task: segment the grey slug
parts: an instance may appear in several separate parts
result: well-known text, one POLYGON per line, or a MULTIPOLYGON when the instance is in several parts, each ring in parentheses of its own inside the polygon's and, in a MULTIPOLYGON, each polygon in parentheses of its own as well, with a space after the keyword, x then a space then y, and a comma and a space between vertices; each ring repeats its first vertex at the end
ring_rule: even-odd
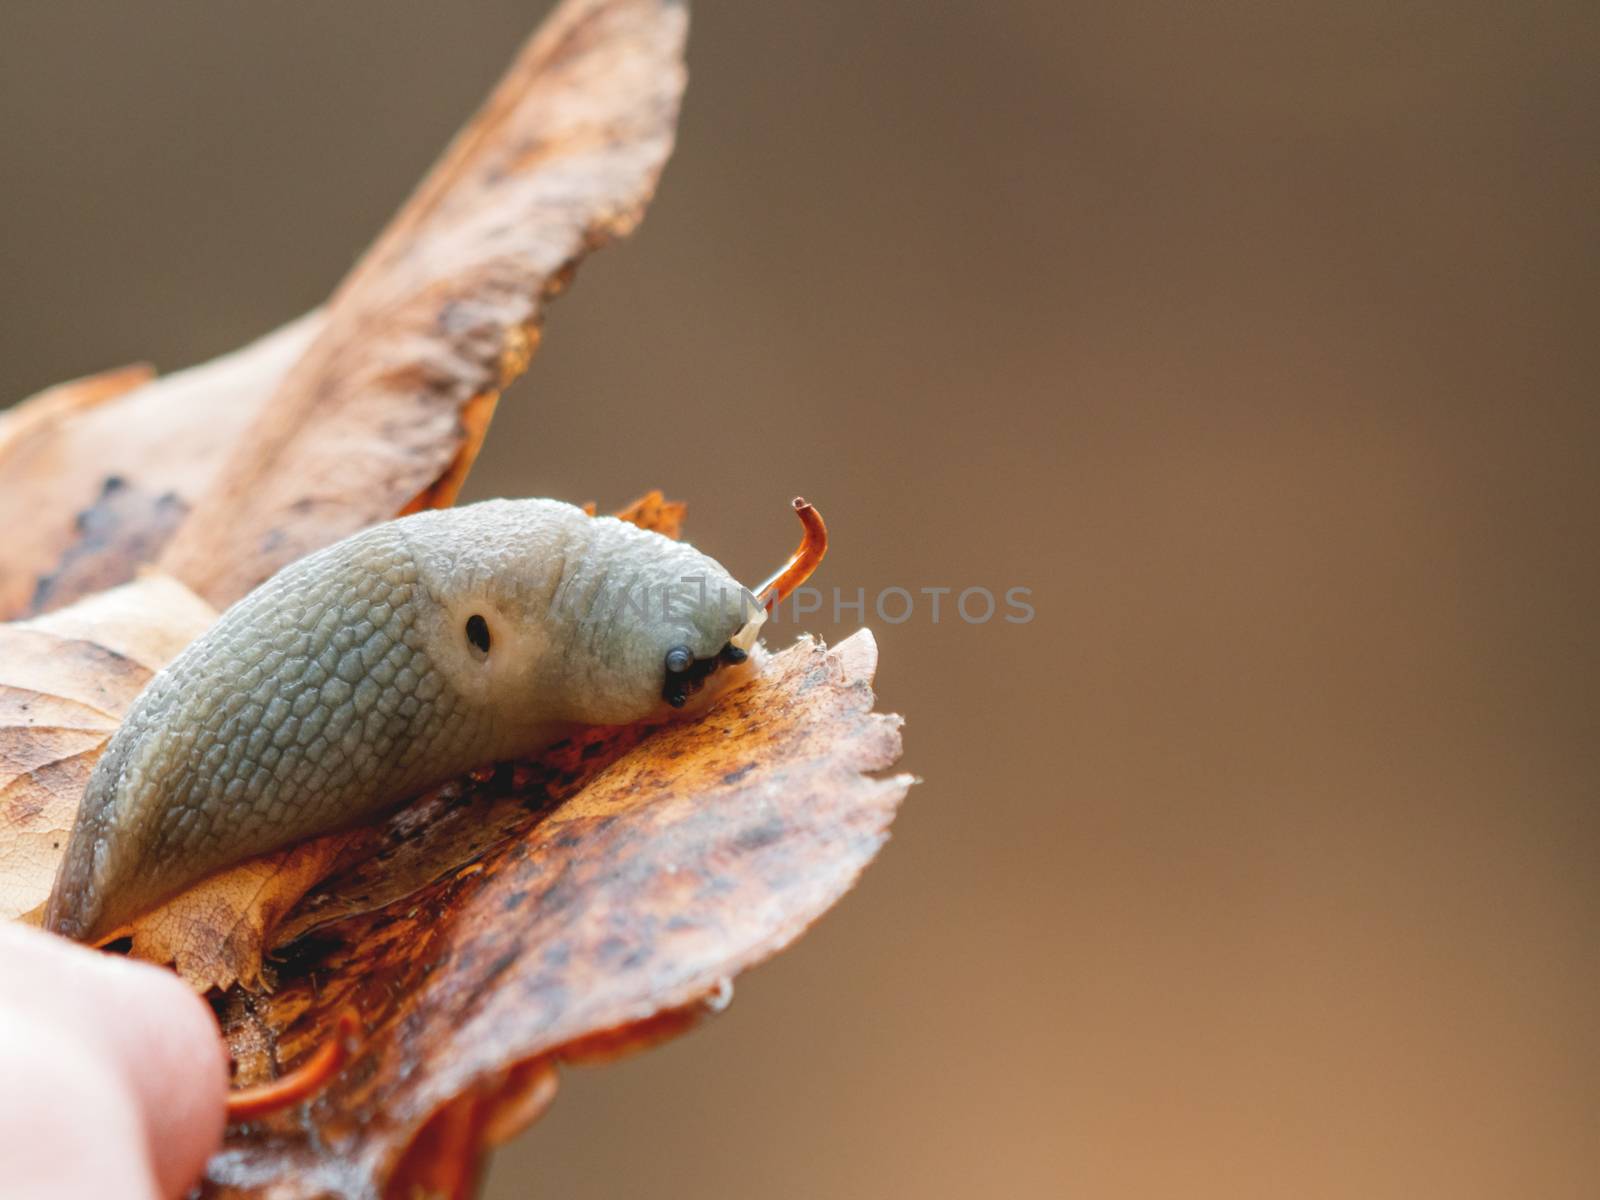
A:
POLYGON ((102 942, 164 899, 229 865, 367 820, 420 791, 480 765, 533 753, 579 725, 629 724, 704 702, 742 675, 768 609, 808 576, 827 540, 814 508, 795 500, 807 533, 800 550, 752 599, 718 563, 683 543, 554 500, 493 501, 406 517, 365 530, 285 568, 229 609, 140 693, 92 773, 46 909, 45 928, 82 941, 102 942))

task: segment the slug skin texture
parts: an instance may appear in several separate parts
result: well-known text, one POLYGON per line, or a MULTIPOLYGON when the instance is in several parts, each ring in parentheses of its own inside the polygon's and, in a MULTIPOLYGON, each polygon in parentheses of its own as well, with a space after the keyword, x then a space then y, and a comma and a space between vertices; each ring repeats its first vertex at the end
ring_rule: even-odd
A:
POLYGON ((46 910, 45 928, 88 943, 103 940, 167 897, 239 861, 362 822, 427 788, 481 764, 532 754, 579 724, 622 724, 701 706, 748 670, 746 656, 764 616, 721 565, 685 544, 557 501, 499 500, 411 516, 371 528, 291 565, 233 606, 141 692, 93 772, 46 910), (673 681, 666 663, 686 660, 694 689, 673 681), (714 670, 716 687, 699 685, 714 670))

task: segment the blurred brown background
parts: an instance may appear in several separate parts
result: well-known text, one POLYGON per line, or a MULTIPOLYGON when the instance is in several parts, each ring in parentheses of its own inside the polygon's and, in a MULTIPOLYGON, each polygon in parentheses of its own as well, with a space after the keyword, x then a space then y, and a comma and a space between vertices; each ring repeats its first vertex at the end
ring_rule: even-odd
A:
MULTIPOLYGON (((793 951, 741 981, 732 1010, 692 1037, 615 1068, 570 1074, 554 1112, 496 1162, 490 1197, 1591 1197, 1600 1192, 1597 702, 1600 16, 1592 3, 1061 4, 702 4, 679 151, 640 235, 592 260, 550 319, 544 351, 505 403, 471 490, 620 502, 657 483, 690 502, 693 539, 748 579, 766 572, 792 543, 791 493, 815 498, 836 534, 823 586, 1034 588, 1032 624, 879 621, 882 704, 909 716, 907 766, 925 777, 861 888, 793 951)), ((10 4, 0 8, 1 397, 134 359, 174 368, 227 350, 320 300, 497 76, 545 5, 345 3, 336 5, 10 4)))

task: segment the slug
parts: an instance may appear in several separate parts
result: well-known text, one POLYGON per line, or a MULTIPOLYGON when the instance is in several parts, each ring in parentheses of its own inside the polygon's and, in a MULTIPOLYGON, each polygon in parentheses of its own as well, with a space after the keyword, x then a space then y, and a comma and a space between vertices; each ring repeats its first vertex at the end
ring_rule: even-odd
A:
POLYGON ((806 534, 796 555, 750 599, 720 564, 683 543, 554 500, 495 500, 405 517, 365 530, 287 567, 230 608, 140 693, 92 773, 46 909, 45 928, 80 941, 100 944, 168 897, 226 867, 310 838, 362 823, 411 796, 482 764, 531 754, 582 725, 621 725, 701 706, 743 675, 767 612, 811 573, 827 542, 815 508, 795 500, 806 534))

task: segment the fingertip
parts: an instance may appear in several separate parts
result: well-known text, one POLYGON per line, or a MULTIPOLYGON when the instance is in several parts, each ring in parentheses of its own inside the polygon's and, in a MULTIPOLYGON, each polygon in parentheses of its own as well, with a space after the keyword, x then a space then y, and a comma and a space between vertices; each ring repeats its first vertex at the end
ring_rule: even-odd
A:
POLYGON ((181 1195, 198 1179, 210 1154, 221 1144, 229 1071, 226 1051, 209 1005, 170 971, 117 956, 96 952, 41 931, 0 925, 0 1013, 56 1030, 82 1056, 90 1057, 120 1082, 117 1094, 134 1109, 162 1195, 181 1195))
POLYGON ((135 1200, 149 1200, 178 1194, 170 1185, 159 1184, 140 1107, 123 1072, 73 1029, 41 1017, 37 1012, 7 1013, 0 1027, 0 1135, 0 1156, 6 1196, 59 1197, 117 1196, 135 1200))
POLYGON ((210 1154, 219 1146, 224 1131, 229 1075, 228 1057, 215 1017, 205 1001, 174 975, 166 970, 127 960, 113 960, 107 963, 121 974, 124 1008, 118 1022, 123 1034, 117 1038, 117 1057, 141 1103, 159 1185, 165 1194, 180 1194, 198 1179, 210 1154))

